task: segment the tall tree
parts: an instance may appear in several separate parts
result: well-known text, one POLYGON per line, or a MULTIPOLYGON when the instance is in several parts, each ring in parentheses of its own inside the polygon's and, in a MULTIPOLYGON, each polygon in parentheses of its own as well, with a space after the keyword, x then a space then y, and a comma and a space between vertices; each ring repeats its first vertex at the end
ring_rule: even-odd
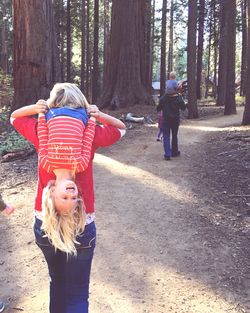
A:
MULTIPOLYGON (((109 0, 104 0, 104 43, 103 60, 104 58, 103 64, 104 62, 103 68, 103 70, 104 76, 107 71, 107 61, 110 48, 110 15, 109 0)), ((105 81, 105 77, 103 77, 104 82, 105 81)))
POLYGON ((70 82, 71 80, 71 57, 72 53, 71 48, 72 50, 71 37, 71 0, 67 0, 67 29, 66 27, 67 35, 67 81, 70 82))
POLYGON ((58 54, 56 42, 56 37, 54 25, 53 9, 51 0, 33 0, 33 5, 30 5, 30 0, 13 0, 14 41, 13 62, 14 90, 14 101, 12 106, 12 110, 34 102, 40 98, 48 98, 50 90, 55 82, 60 81, 60 67, 58 61, 58 54))
POLYGON ((61 76, 63 82, 65 79, 65 59, 66 61, 65 54, 66 50, 65 45, 66 26, 65 19, 65 9, 64 0, 54 0, 55 23, 56 32, 57 36, 57 42, 59 49, 59 55, 61 71, 61 76))
POLYGON ((84 0, 82 0, 82 10, 81 29, 81 89, 84 94, 85 92, 85 88, 86 70, 86 1, 84 0))
POLYGON ((219 61, 218 76, 218 80, 217 101, 217 105, 219 106, 223 106, 225 105, 226 85, 226 62, 227 58, 226 37, 226 19, 225 15, 226 13, 225 8, 226 4, 226 0, 220 2, 220 21, 219 42, 219 61))
POLYGON ((142 11, 146 8, 143 4, 144 0, 135 0, 131 1, 117 0, 113 2, 112 11, 111 34, 111 47, 108 59, 108 64, 107 71, 105 75, 104 87, 103 92, 98 102, 104 107, 111 107, 112 109, 137 104, 147 104, 152 103, 152 98, 149 92, 150 86, 145 86, 143 82, 142 71, 143 58, 140 51, 145 50, 145 41, 143 41, 145 29, 144 22, 145 11, 142 11))
POLYGON ((240 91, 240 95, 245 95, 246 89, 246 80, 247 52, 247 0, 242 0, 241 3, 241 10, 242 30, 242 45, 241 64, 241 80, 240 91))
POLYGON ((173 44, 174 23, 173 16, 174 18, 174 4, 173 0, 171 0, 170 14, 170 18, 169 35, 169 43, 168 60, 168 76, 169 78, 169 73, 173 71, 173 44))
POLYGON ((146 86, 150 86, 150 92, 151 90, 152 78, 152 74, 151 70, 152 66, 152 43, 151 39, 152 21, 152 9, 151 0, 144 0, 146 1, 141 3, 144 7, 142 9, 145 13, 144 20, 145 30, 143 34, 143 31, 141 35, 145 37, 141 39, 143 43, 144 41, 145 45, 141 47, 141 53, 144 54, 144 66, 142 62, 142 76, 143 84, 146 86), (144 47, 146 48, 143 52, 144 47))
POLYGON ((91 56, 90 37, 90 0, 85 0, 87 1, 86 6, 86 35, 87 33, 86 42, 86 84, 85 93, 89 101, 92 102, 91 89, 91 74, 90 76, 91 68, 91 60, 92 60, 91 56))
POLYGON ((227 39, 226 46, 228 53, 227 52, 226 77, 226 89, 225 102, 225 106, 224 115, 236 114, 235 89, 235 61, 236 39, 236 0, 227 0, 226 7, 226 15, 227 35, 227 39))
POLYGON ((8 69, 8 62, 7 49, 6 34, 6 30, 4 18, 4 15, 2 11, 0 11, 0 66, 4 73, 7 73, 8 69))
POLYGON ((213 0, 212 3, 212 10, 213 22, 212 20, 213 26, 213 52, 214 50, 213 57, 213 65, 214 63, 213 72, 213 82, 212 93, 214 98, 218 97, 217 96, 217 83, 218 77, 217 73, 218 63, 218 56, 219 36, 219 21, 218 23, 219 17, 218 6, 217 1, 219 0, 213 0))
POLYGON ((160 95, 162 95, 165 93, 166 77, 166 24, 167 6, 167 0, 163 0, 162 11, 162 17, 161 36, 161 54, 160 73, 160 95))
POLYGON ((92 102, 94 102, 96 101, 99 94, 99 88, 100 90, 99 81, 99 68, 98 55, 99 49, 98 51, 99 33, 99 0, 94 0, 94 42, 93 61, 92 81, 92 102))
MULTIPOLYGON (((250 0, 247 0, 247 61, 246 80, 246 85, 249 86, 250 82, 250 0)), ((245 106, 242 123, 244 125, 250 125, 250 88, 246 88, 246 97, 245 106)))
POLYGON ((236 112, 235 97, 235 40, 236 28, 235 24, 236 12, 236 4, 235 0, 220 0, 220 28, 219 51, 219 61, 218 84, 218 90, 217 105, 225 106, 225 110, 224 113, 228 115, 236 112))
POLYGON ((201 99, 201 80, 202 76, 203 60, 203 51, 204 35, 204 31, 205 11, 205 0, 199 0, 198 13, 198 39, 197 58, 197 88, 197 98, 200 99, 201 99))
POLYGON ((188 0, 188 32, 187 55, 187 69, 188 91, 188 118, 198 118, 199 114, 198 113, 197 101, 196 86, 196 32, 197 10, 197 0, 188 0))

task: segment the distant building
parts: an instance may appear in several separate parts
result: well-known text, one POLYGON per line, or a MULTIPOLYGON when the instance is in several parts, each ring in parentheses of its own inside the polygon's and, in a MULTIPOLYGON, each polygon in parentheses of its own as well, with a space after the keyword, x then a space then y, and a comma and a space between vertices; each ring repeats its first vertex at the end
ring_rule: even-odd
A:
POLYGON ((153 94, 158 94, 160 91, 160 82, 155 81, 157 82, 152 82, 153 94))

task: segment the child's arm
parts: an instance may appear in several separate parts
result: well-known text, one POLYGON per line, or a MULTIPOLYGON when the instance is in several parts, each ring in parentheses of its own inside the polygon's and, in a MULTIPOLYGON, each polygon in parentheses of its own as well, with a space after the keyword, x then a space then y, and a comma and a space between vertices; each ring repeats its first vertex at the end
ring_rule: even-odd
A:
POLYGON ((33 115, 41 113, 47 113, 45 112, 49 109, 45 100, 38 100, 36 104, 25 106, 12 112, 11 117, 13 119, 21 117, 33 115))
POLYGON ((81 167, 80 171, 84 171, 88 166, 90 160, 92 148, 92 144, 94 139, 95 134, 95 130, 96 122, 95 124, 96 119, 94 117, 90 117, 87 124, 83 134, 82 144, 81 161, 80 167, 81 167))
POLYGON ((39 143, 39 147, 38 151, 39 161, 43 167, 44 168, 47 170, 45 167, 46 161, 48 157, 48 129, 47 124, 45 119, 45 115, 43 113, 39 113, 38 120, 38 124, 37 131, 39 143))
POLYGON ((126 129, 126 125, 120 120, 116 118, 104 113, 100 111, 96 105, 90 105, 87 111, 90 115, 91 116, 95 117, 97 121, 105 125, 108 125, 113 126, 120 129, 126 129))

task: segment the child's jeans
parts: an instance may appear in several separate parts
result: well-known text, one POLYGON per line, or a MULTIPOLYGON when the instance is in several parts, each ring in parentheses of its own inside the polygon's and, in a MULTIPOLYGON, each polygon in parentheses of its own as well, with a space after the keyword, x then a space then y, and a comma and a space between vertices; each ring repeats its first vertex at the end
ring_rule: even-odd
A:
POLYGON ((88 307, 89 287, 91 266, 96 239, 96 230, 94 222, 86 226, 84 232, 77 239, 80 244, 77 250, 77 257, 69 256, 67 260, 67 255, 59 250, 55 251, 54 247, 49 242, 48 237, 43 237, 44 233, 41 229, 41 220, 35 218, 34 231, 37 244, 43 253, 47 263, 50 277, 50 313, 88 313, 88 307))
POLYGON ((178 139, 177 134, 178 136, 179 123, 179 119, 169 119, 165 121, 164 120, 163 131, 163 137, 164 155, 167 157, 176 156, 178 153, 178 139), (172 134, 172 144, 170 144, 170 137, 172 134))

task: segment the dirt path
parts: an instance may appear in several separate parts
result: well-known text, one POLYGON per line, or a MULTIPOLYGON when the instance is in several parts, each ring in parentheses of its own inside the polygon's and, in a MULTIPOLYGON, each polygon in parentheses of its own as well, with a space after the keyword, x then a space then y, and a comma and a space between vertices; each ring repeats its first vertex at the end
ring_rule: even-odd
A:
MULTIPOLYGON (((206 139, 212 132, 241 123, 242 109, 237 115, 228 117, 217 117, 196 121, 184 121, 180 131, 180 140, 181 157, 167 161, 163 161, 163 152, 161 144, 156 141, 156 124, 128 130, 126 137, 119 143, 111 148, 99 152, 95 158, 95 171, 97 226, 98 232, 97 247, 93 264, 90 301, 90 313, 97 313, 227 313, 250 312, 250 300, 249 251, 243 254, 249 243, 240 233, 231 229, 229 223, 220 223, 217 209, 224 203, 215 203, 203 193, 198 191, 207 188, 194 168, 200 161, 201 152, 204 151, 206 139)), ((6 312, 47 313, 48 293, 48 284, 46 268, 39 251, 35 246, 31 226, 35 184, 34 179, 30 179, 36 168, 36 157, 25 162, 19 161, 9 164, 1 164, 1 173, 4 183, 4 195, 18 207, 14 217, 7 219, 0 217, 0 270, 1 296, 8 305, 6 312), (11 173, 6 175, 12 166, 11 173)), ((206 172, 202 177, 206 180, 206 172)))

